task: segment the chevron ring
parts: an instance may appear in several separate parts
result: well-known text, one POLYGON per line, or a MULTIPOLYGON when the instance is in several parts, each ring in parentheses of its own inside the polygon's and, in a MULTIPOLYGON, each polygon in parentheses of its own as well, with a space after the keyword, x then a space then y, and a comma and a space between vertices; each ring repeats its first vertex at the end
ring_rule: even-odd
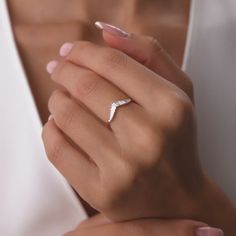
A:
POLYGON ((111 106, 110 110, 110 114, 109 118, 108 123, 112 123, 110 122, 112 121, 114 117, 118 107, 123 106, 131 102, 132 101, 129 97, 128 99, 119 100, 112 103, 111 106))

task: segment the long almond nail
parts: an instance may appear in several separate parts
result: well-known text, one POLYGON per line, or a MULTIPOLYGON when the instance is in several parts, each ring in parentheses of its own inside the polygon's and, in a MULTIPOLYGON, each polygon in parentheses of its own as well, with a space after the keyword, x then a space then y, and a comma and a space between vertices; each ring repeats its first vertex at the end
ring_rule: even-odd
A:
POLYGON ((52 61, 51 61, 47 64, 46 69, 49 74, 52 74, 57 66, 58 65, 58 61, 54 60, 52 61))
POLYGON ((224 236, 224 234, 222 230, 217 228, 205 227, 201 227, 197 229, 196 236, 224 236))
POLYGON ((129 33, 113 25, 109 24, 108 24, 104 22, 97 21, 96 23, 95 21, 95 26, 100 29, 105 31, 115 36, 124 37, 128 37, 129 35, 129 33))

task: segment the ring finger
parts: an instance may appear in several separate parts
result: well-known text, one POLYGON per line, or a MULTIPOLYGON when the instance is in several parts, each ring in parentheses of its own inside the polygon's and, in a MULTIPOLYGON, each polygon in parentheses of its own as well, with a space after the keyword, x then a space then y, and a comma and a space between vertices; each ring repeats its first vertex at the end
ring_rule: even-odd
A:
MULTIPOLYGON (((53 80, 66 88, 74 98, 80 101, 104 122, 108 121, 110 114, 110 110, 112 102, 119 100, 128 98, 126 94, 114 85, 109 82, 98 75, 94 72, 88 69, 74 65, 72 62, 64 61, 59 64, 53 72, 51 76, 53 80)), ((129 104, 129 109, 122 109, 127 115, 131 116, 135 116, 137 115, 136 111, 140 110, 141 108, 138 104, 132 103, 129 104)))

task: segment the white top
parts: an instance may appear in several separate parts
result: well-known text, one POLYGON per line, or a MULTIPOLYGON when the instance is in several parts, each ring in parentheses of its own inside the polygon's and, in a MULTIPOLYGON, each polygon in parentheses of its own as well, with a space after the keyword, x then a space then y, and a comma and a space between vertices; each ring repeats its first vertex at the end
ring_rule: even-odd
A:
POLYGON ((236 204, 236 108, 236 0, 192 0, 192 10, 188 41, 185 56, 184 69, 190 76, 193 80, 195 89, 195 98, 198 118, 199 146, 200 155, 203 165, 216 182, 220 185, 236 204))
MULTIPOLYGON (((41 138, 42 124, 19 57, 12 32, 5 0, 0 0, 0 130, 0 234, 6 236, 58 236, 74 228, 86 215, 78 200, 71 188, 65 180, 49 162, 46 157, 41 138)), ((236 189, 234 185, 236 178, 236 156, 235 152, 236 142, 236 91, 236 78, 235 74, 236 60, 236 0, 192 0, 191 17, 185 54, 183 68, 193 79, 195 86, 195 94, 199 125, 199 142, 201 159, 208 172, 221 186, 236 203, 236 189)))
POLYGON ((73 190, 57 170, 51 164, 47 159, 41 138, 42 125, 20 59, 16 47, 12 33, 6 4, 5 0, 0 0, 0 216, 0 235, 5 236, 60 236, 76 227, 79 222, 87 217, 73 190))

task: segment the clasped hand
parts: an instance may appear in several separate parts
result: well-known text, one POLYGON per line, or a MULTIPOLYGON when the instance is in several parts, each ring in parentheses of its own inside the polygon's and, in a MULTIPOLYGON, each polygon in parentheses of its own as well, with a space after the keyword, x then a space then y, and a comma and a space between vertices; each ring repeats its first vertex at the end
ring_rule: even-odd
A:
POLYGON ((64 89, 55 91, 51 96, 48 104, 52 117, 44 126, 42 136, 48 158, 65 177, 77 192, 92 206, 111 220, 119 221, 146 217, 179 218, 189 217, 197 211, 197 203, 205 183, 205 178, 199 164, 196 143, 196 126, 193 102, 193 92, 191 80, 179 68, 156 40, 150 37, 131 34, 127 37, 117 37, 106 32, 102 32, 104 39, 110 47, 97 45, 93 43, 82 41, 65 44, 61 49, 61 61, 53 61, 49 65, 52 80, 61 85, 64 89), (111 124, 107 123, 109 115, 109 110, 111 102, 128 97, 134 102, 120 108, 111 124))

